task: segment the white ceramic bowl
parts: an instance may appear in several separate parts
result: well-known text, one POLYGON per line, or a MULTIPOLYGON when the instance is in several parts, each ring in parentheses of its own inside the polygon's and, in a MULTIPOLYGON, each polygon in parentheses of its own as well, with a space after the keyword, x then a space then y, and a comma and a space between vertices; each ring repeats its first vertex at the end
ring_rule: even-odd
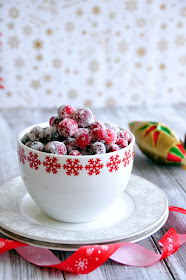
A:
MULTIPOLYGON (((127 147, 115 152, 98 155, 77 156, 61 155, 56 155, 37 151, 27 147, 20 141, 25 133, 29 132, 35 125, 27 128, 18 134, 18 159, 21 175, 26 188, 31 197, 44 213, 53 218, 60 221, 77 223, 90 221, 95 219, 105 212, 114 203, 120 198, 128 183, 132 168, 134 155, 134 144, 135 140, 134 135, 130 132, 132 139, 131 143, 127 147)), ((40 123, 38 126, 47 127, 49 123, 40 123)))

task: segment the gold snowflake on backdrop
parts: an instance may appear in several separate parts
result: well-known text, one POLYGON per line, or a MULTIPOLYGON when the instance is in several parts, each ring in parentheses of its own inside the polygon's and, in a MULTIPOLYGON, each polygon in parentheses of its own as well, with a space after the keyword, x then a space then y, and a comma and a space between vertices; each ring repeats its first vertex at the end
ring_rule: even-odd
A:
POLYGON ((36 39, 33 43, 33 47, 37 49, 37 50, 41 50, 39 49, 43 48, 43 42, 38 39, 36 39))
POLYGON ((83 14, 83 10, 81 9, 77 9, 76 12, 77 17, 78 16, 82 16, 83 14))
POLYGON ((50 36, 50 34, 51 36, 53 32, 52 29, 50 29, 50 28, 46 30, 46 34, 50 36))
POLYGON ((39 80, 33 80, 32 79, 31 84, 30 86, 34 89, 36 90, 41 87, 40 82, 39 80))
POLYGON ((89 63, 89 67, 90 71, 95 72, 97 72, 99 69, 99 63, 95 60, 94 60, 89 63))
POLYGON ((36 57, 36 60, 40 61, 43 60, 43 56, 40 54, 39 53, 36 57))
POLYGON ((144 56, 146 53, 146 49, 142 47, 141 47, 137 49, 136 52, 138 56, 144 56))
POLYGON ((161 29, 163 29, 163 30, 167 28, 167 24, 163 23, 161 25, 161 29))
POLYGON ((146 22, 144 18, 139 18, 136 23, 137 23, 137 26, 142 27, 146 24, 146 22))
POLYGON ((100 7, 96 6, 92 8, 92 13, 96 15, 100 14, 101 10, 100 7))
POLYGON ((183 7, 180 11, 181 16, 186 17, 186 7, 183 7))
POLYGON ((162 52, 167 50, 168 48, 168 41, 167 41, 163 39, 157 42, 157 48, 162 52))
POLYGON ((59 59, 57 58, 53 60, 52 63, 53 67, 57 69, 61 67, 62 65, 62 61, 59 59))
POLYGON ((178 28, 182 28, 183 27, 183 23, 182 22, 178 22, 177 25, 178 28))
POLYGON ((175 42, 178 47, 181 46, 183 46, 185 44, 186 38, 185 39, 184 35, 177 35, 175 42))
POLYGON ((128 49, 128 45, 126 41, 122 40, 122 41, 118 43, 118 51, 121 53, 125 53, 128 49))
POLYGON ((165 70, 166 66, 166 65, 162 63, 162 64, 159 65, 160 70, 165 70))
POLYGON ((10 9, 9 10, 9 15, 13 18, 17 18, 19 16, 19 12, 17 8, 13 7, 10 9))
POLYGON ((125 3, 125 9, 131 12, 135 11, 136 9, 137 11, 137 1, 131 0, 127 1, 125 3))
POLYGON ((68 94, 68 97, 72 99, 76 98, 78 95, 78 94, 77 90, 73 89, 70 89, 67 94, 68 94))
POLYGON ((27 25, 28 26, 24 26, 23 28, 23 32, 25 35, 29 35, 32 34, 32 28, 31 27, 27 25))
POLYGON ((17 68, 22 68, 24 65, 24 60, 20 57, 19 57, 15 59, 14 64, 17 68))
POLYGON ((15 29, 14 28, 14 24, 12 23, 8 23, 7 26, 9 30, 15 29))
POLYGON ((18 48, 20 43, 20 42, 17 37, 18 36, 10 36, 8 39, 7 45, 8 44, 11 46, 9 47, 13 49, 14 48, 18 48))
POLYGON ((43 77, 44 81, 46 82, 50 82, 52 78, 50 74, 45 74, 43 77))

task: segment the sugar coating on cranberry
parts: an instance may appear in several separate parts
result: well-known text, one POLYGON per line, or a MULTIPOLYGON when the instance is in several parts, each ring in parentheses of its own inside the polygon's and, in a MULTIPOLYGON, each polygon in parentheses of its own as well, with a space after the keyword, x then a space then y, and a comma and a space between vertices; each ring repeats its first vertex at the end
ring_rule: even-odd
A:
POLYGON ((120 150, 120 147, 116 144, 110 144, 112 145, 108 145, 107 148, 107 152, 114 152, 120 150))
POLYGON ((59 124, 61 120, 62 119, 57 116, 52 116, 49 121, 49 125, 52 126, 58 127, 59 124))
POLYGON ((66 155, 67 152, 65 144, 61 142, 57 141, 54 141, 50 142, 50 143, 47 148, 50 153, 61 155, 66 155))
POLYGON ((80 133, 76 139, 76 144, 78 147, 82 149, 87 148, 87 146, 89 146, 91 142, 91 138, 89 133, 88 130, 87 131, 80 133))
POLYGON ((74 136, 75 138, 79 137, 80 134, 85 133, 89 133, 89 129, 87 128, 78 128, 75 133, 74 136))
POLYGON ((26 146, 30 148, 33 142, 34 141, 29 141, 25 143, 25 147, 26 146))
POLYGON ((32 144, 30 146, 30 148, 38 151, 44 151, 45 149, 45 145, 42 143, 38 141, 36 141, 32 142, 32 144))
POLYGON ((112 123, 107 123, 106 126, 107 129, 111 128, 112 129, 113 129, 118 133, 120 130, 118 126, 112 123))
POLYGON ((75 108, 73 106, 69 105, 63 105, 59 107, 58 110, 58 116, 63 119, 66 118, 71 118, 75 110, 75 108))
POLYGON ((74 111, 73 115, 73 119, 77 122, 78 126, 82 128, 90 126, 91 124, 95 122, 94 116, 92 112, 89 108, 86 108, 82 107, 84 108, 79 108, 74 111))
POLYGON ((101 128, 95 128, 91 131, 91 135, 92 141, 101 141, 105 142, 107 138, 107 134, 105 130, 104 129, 100 127, 101 128))
POLYGON ((120 148, 124 148, 124 147, 128 146, 128 141, 126 139, 122 138, 117 138, 116 143, 120 148))
POLYGON ((49 152, 49 148, 52 142, 53 143, 55 141, 51 141, 49 142, 45 145, 45 151, 48 152, 49 152))
POLYGON ((82 154, 77 150, 73 150, 68 154, 70 155, 77 156, 81 156, 82 154))
POLYGON ((101 121, 97 121, 93 123, 92 123, 89 128, 92 130, 96 128, 101 128, 105 130, 106 130, 106 125, 101 121))
POLYGON ((64 137, 72 137, 75 133, 77 131, 78 127, 77 123, 73 120, 69 118, 66 118, 64 119, 59 123, 58 128, 59 134, 64 137))
POLYGON ((128 142, 129 143, 130 143, 132 139, 130 133, 128 131, 124 130, 122 130, 123 134, 123 138, 125 138, 128 142))
POLYGON ((106 152, 106 148, 104 144, 105 143, 99 142, 95 142, 91 144, 90 147, 90 153, 93 154, 105 154, 106 152))
POLYGON ((43 128, 39 126, 37 126, 33 127, 30 131, 29 136, 31 141, 36 141, 44 137, 44 128, 43 128))
POLYGON ((30 141, 30 139, 29 132, 27 133, 21 138, 21 142, 24 144, 30 141))
POLYGON ((47 140, 47 142, 52 141, 59 140, 59 138, 60 136, 58 131, 57 128, 58 127, 52 126, 50 127, 45 128, 45 132, 44 135, 47 140))
POLYGON ((114 129, 110 128, 109 128, 107 129, 106 130, 107 136, 106 140, 106 144, 108 145, 115 144, 117 137, 117 133, 114 129))
POLYGON ((76 150, 77 149, 76 140, 75 138, 69 138, 71 137, 67 138, 64 142, 65 145, 68 152, 69 154, 72 150, 76 150))

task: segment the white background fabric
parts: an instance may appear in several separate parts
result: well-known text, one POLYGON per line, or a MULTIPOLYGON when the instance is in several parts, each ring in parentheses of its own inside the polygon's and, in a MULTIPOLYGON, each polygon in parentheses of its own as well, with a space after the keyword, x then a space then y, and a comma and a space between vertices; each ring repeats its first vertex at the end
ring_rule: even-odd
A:
POLYGON ((76 106, 119 106, 129 104, 135 105, 147 103, 160 104, 186 102, 186 2, 182 0, 161 1, 157 0, 130 0, 126 1, 120 0, 115 1, 111 0, 65 0, 61 1, 53 0, 0 0, 0 28, 2 43, 0 53, 0 75, 3 79, 4 90, 0 90, 0 107, 15 107, 19 106, 32 107, 49 107, 64 104, 72 104, 76 106))

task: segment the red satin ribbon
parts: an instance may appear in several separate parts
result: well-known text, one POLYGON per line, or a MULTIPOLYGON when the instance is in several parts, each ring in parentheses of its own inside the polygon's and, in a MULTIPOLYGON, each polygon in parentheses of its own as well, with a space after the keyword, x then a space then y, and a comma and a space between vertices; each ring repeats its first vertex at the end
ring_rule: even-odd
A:
MULTIPOLYGON (((186 242, 186 234, 178 234, 175 229, 171 228, 163 237, 158 243, 163 247, 163 254, 158 254, 150 251, 137 244, 128 242, 123 243, 119 243, 104 245, 95 245, 83 246, 74 253, 68 258, 65 261, 61 262, 50 250, 28 245, 23 243, 11 240, 0 238, 0 254, 1 254, 14 248, 23 258, 32 263, 38 266, 42 266, 55 268, 73 273, 86 274, 94 270, 102 264, 109 258, 113 260, 122 264, 133 266, 148 266, 153 264, 165 258, 174 253, 178 250, 179 246, 186 242)), ((174 211, 186 214, 186 210, 181 208, 170 206, 169 209, 170 211, 174 211)))

